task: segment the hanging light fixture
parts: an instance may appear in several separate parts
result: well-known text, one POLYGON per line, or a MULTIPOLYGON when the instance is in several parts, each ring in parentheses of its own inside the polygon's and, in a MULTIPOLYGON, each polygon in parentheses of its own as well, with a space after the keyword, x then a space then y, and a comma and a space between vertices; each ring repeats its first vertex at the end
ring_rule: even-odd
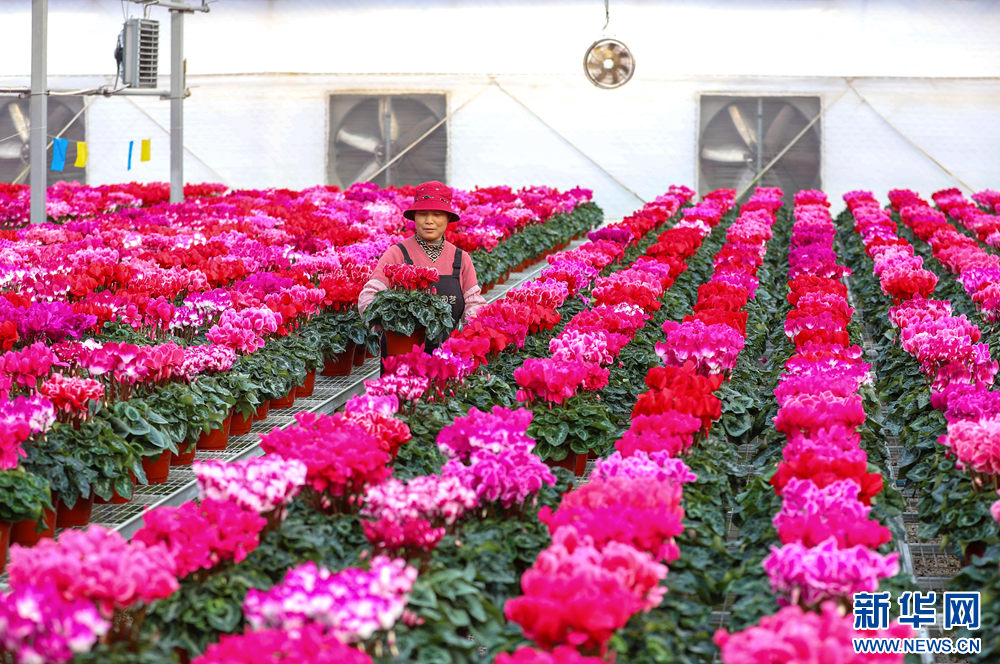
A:
POLYGON ((635 60, 629 48, 622 42, 616 39, 606 37, 607 28, 610 21, 609 6, 609 0, 605 0, 606 21, 600 38, 591 45, 586 52, 584 59, 584 72, 588 79, 597 87, 603 89, 614 89, 622 86, 630 80, 635 70, 635 60))

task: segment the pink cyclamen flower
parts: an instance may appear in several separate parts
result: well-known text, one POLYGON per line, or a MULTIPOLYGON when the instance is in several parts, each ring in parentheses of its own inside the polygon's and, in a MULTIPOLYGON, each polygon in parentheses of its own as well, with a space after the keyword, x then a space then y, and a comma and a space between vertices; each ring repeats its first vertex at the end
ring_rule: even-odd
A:
POLYGON ((196 461, 192 468, 196 476, 201 498, 232 502, 249 511, 264 514, 289 503, 306 482, 307 466, 299 460, 285 459, 276 455, 266 455, 233 462, 214 460, 196 461))
POLYGON ((248 621, 255 629, 268 628, 282 629, 293 634, 308 629, 310 625, 318 625, 345 643, 354 643, 370 639, 376 632, 390 630, 402 616, 418 572, 404 561, 376 555, 368 570, 350 568, 335 574, 310 562, 290 570, 282 581, 266 592, 251 588, 244 602, 244 613, 248 621))
POLYGON ((913 630, 896 622, 891 623, 888 630, 870 631, 854 631, 852 615, 843 615, 835 602, 825 602, 819 612, 804 611, 798 606, 789 606, 770 616, 763 617, 758 625, 730 634, 723 629, 716 631, 713 641, 721 648, 720 658, 723 664, 812 664, 826 663, 847 664, 902 664, 904 654, 889 654, 883 655, 855 653, 853 643, 854 638, 910 638, 913 634, 913 630))
POLYGON ((851 598, 855 592, 875 592, 881 579, 895 576, 899 572, 898 552, 884 556, 861 545, 843 549, 838 548, 836 539, 831 537, 817 546, 809 548, 796 543, 787 544, 780 548, 772 547, 771 554, 761 563, 771 580, 772 591, 780 595, 778 602, 782 605, 797 603, 807 607, 815 606, 828 599, 851 598))
POLYGON ((11 587, 17 589, 49 583, 67 600, 87 599, 96 603, 104 614, 110 617, 116 608, 127 608, 136 602, 150 603, 173 594, 179 587, 175 576, 177 569, 175 559, 166 547, 159 544, 124 540, 119 533, 97 525, 90 525, 86 531, 67 530, 61 534, 58 540, 44 539, 32 548, 16 546, 11 548, 8 569, 11 587))
POLYGON ((39 585, 27 585, 16 588, 9 593, 0 593, 0 649, 18 657, 18 662, 31 663, 58 664, 72 660, 75 655, 89 652, 99 638, 109 631, 111 623, 102 617, 92 602, 81 598, 67 599, 61 591, 51 583, 45 582, 39 585))

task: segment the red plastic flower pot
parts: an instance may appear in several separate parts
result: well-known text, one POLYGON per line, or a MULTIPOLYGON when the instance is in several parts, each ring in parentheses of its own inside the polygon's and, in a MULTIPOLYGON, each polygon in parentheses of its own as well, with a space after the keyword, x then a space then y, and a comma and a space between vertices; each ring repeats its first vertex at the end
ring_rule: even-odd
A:
POLYGON ((323 376, 346 376, 350 374, 353 366, 353 361, 356 350, 356 344, 350 342, 345 351, 325 360, 324 369, 321 374, 323 376))
POLYGON ((416 345, 425 344, 426 334, 425 328, 418 328, 412 335, 406 336, 402 335, 386 330, 385 333, 387 353, 390 356, 403 355, 411 352, 416 345))
POLYGON ((355 353, 353 362, 354 366, 362 366, 364 363, 366 355, 366 349, 365 344, 358 344, 355 349, 355 353))
POLYGON ((230 436, 235 436, 244 435, 250 432, 253 424, 253 415, 246 417, 245 418, 242 412, 238 412, 234 410, 231 415, 230 436))
POLYGON ((296 398, 310 397, 313 393, 315 388, 316 370, 312 370, 307 373, 305 380, 302 385, 296 387, 296 398))
POLYGON ((260 421, 265 419, 268 415, 270 408, 270 400, 263 402, 257 409, 255 413, 252 418, 252 421, 260 421))
POLYGON ((586 455, 579 455, 573 452, 568 452, 567 456, 563 459, 558 461, 550 458, 545 460, 545 462, 548 466, 553 468, 558 467, 567 469, 575 472, 578 465, 577 456, 584 456, 584 468, 585 466, 586 455))
POLYGON ((93 509, 95 498, 93 490, 88 497, 79 497, 72 508, 67 507, 61 498, 58 500, 56 526, 58 528, 81 527, 89 524, 93 509))
POLYGON ((144 456, 142 459, 142 466, 149 485, 166 483, 168 477, 171 464, 172 453, 169 451, 164 451, 156 456, 144 456))
POLYGON ((276 410, 289 408, 294 404, 296 388, 292 387, 286 395, 277 399, 272 399, 271 401, 270 408, 276 410))
POLYGON ((171 454, 170 466, 183 466, 192 464, 196 453, 196 444, 192 443, 182 443, 178 445, 179 454, 171 454))
POLYGON ((3 573, 7 560, 7 555, 10 542, 11 531, 13 524, 5 521, 0 520, 0 573, 3 573))
POLYGON ((33 546, 43 538, 54 538, 56 526, 56 514, 55 510, 44 509, 43 519, 47 527, 41 532, 35 532, 37 521, 31 520, 24 520, 14 523, 11 534, 11 542, 28 547, 33 546))
POLYGON ((226 449, 228 445, 230 428, 232 419, 232 413, 223 421, 223 426, 219 429, 214 429, 207 433, 202 433, 196 445, 196 449, 217 451, 226 449))

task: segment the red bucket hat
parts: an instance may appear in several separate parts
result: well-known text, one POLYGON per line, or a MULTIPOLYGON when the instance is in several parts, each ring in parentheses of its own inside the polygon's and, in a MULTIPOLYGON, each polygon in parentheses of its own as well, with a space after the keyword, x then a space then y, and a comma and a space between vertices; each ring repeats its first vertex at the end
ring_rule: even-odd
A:
POLYGON ((459 221, 460 215, 452 208, 452 189, 437 181, 431 181, 417 186, 413 204, 402 215, 413 222, 415 211, 442 211, 450 214, 450 222, 459 221))

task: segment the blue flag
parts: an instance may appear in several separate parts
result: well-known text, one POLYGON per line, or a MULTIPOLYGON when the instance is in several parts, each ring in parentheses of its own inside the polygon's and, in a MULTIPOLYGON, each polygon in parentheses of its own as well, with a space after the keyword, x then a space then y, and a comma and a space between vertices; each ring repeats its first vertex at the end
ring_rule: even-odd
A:
POLYGON ((128 162, 128 166, 127 170, 131 170, 134 141, 130 141, 129 144, 128 162))
POLYGON ((68 139, 56 138, 53 141, 53 153, 51 170, 60 172, 64 170, 68 144, 68 139))

